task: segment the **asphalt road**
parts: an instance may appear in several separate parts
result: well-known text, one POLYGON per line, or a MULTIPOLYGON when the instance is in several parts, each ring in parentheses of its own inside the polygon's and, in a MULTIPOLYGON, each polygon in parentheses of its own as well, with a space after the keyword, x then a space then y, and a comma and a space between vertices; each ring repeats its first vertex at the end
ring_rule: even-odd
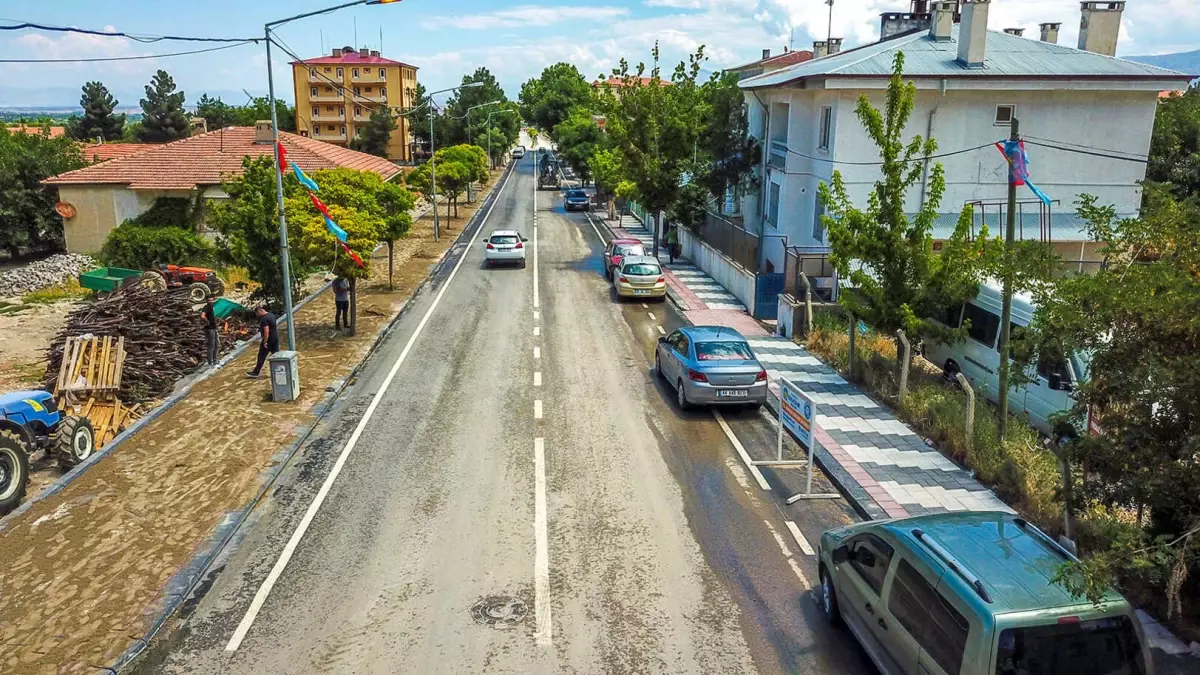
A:
POLYGON ((763 471, 762 480, 741 460, 732 439, 760 457, 774 447, 774 421, 758 411, 727 411, 727 429, 708 411, 679 412, 670 391, 651 372, 654 343, 682 321, 668 303, 617 302, 601 272, 602 230, 582 214, 563 214, 559 192, 536 192, 531 152, 503 186, 481 230, 519 229, 532 241, 526 269, 485 267, 482 235, 457 248, 438 276, 418 297, 323 426, 163 640, 154 645, 139 672, 190 673, 750 673, 873 673, 852 637, 823 623, 810 587, 817 578, 815 557, 805 551, 823 529, 854 520, 852 510, 840 499, 783 506, 785 474, 763 471))

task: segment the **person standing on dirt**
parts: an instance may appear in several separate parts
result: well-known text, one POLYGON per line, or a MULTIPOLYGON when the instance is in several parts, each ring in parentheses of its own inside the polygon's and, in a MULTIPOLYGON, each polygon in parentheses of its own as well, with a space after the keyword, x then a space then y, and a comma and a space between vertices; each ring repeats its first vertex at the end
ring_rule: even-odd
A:
POLYGON ((219 351, 219 339, 217 322, 214 309, 214 296, 210 294, 206 296, 206 301, 201 313, 201 319, 205 333, 206 343, 206 359, 207 365, 212 366, 216 365, 219 351))
POLYGON ((670 225, 666 234, 666 240, 669 256, 670 264, 674 264, 674 259, 677 255, 678 239, 677 225, 670 225))
POLYGON ((268 355, 279 351, 279 340, 276 316, 267 310, 266 306, 259 306, 256 310, 256 315, 258 316, 261 336, 260 347, 257 358, 256 368, 245 372, 249 378, 258 378, 268 355))
POLYGON ((349 280, 344 277, 340 276, 333 281, 332 286, 334 294, 335 304, 335 330, 340 330, 343 326, 348 330, 350 327, 349 322, 350 288, 349 280))

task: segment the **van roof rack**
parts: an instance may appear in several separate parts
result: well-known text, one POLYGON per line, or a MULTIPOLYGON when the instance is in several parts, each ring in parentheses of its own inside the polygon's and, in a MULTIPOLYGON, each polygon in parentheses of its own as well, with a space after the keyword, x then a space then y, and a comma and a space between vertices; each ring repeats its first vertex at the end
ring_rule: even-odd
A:
POLYGON ((1069 561, 1078 563, 1079 559, 1063 546, 1035 525, 1020 517, 1013 517, 1013 523, 1023 530, 1046 543, 1051 549, 1059 554, 1069 561))
POLYGON ((981 599, 990 604, 992 600, 981 580, 953 556, 943 547, 921 529, 913 529, 912 533, 915 538, 922 543, 941 559, 945 564, 962 578, 974 589, 981 599))

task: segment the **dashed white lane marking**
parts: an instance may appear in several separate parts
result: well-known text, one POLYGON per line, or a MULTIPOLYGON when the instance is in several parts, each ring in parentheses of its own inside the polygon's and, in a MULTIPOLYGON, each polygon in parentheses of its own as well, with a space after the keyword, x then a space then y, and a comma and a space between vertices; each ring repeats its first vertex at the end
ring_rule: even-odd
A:
POLYGON ((759 485, 762 490, 770 490, 770 485, 757 467, 752 464, 750 458, 742 444, 733 433, 723 416, 718 410, 713 409, 712 412, 726 436, 733 446, 746 467, 759 485))
POLYGON ((799 564, 794 558, 788 558, 788 564, 799 579, 802 585, 806 591, 811 591, 812 587, 799 564))
POLYGON ((538 387, 542 386, 542 375, 540 371, 538 371, 533 373, 533 386, 538 387))
POLYGON ((541 354, 540 347, 536 346, 535 346, 533 351, 534 357, 535 359, 539 359, 541 358, 541 354))
MULTIPOLYGON (((324 482, 266 578, 258 589, 246 613, 236 628, 225 648, 229 652, 237 651, 261 609, 323 503, 387 390, 452 283, 457 273, 469 256, 465 252, 454 266, 445 283, 418 324, 358 423, 324 482)), ((466 250, 471 250, 499 199, 497 197, 488 208, 479 226, 467 245, 466 250)), ((511 171, 498 189, 502 192, 511 176, 511 171)))
POLYGON ((546 496, 545 455, 544 438, 534 438, 535 470, 535 592, 536 641, 538 645, 547 646, 552 644, 551 606, 549 595, 550 591, 548 567, 547 507, 546 496))
POLYGON ((656 318, 653 312, 647 312, 647 314, 651 321, 656 321, 656 318))
POLYGON ((656 328, 660 335, 665 335, 666 333, 665 329, 660 325, 656 325, 656 328))
POLYGON ((542 400, 534 400, 534 415, 535 419, 543 419, 543 404, 542 400))
POLYGON ((540 328, 539 326, 535 326, 534 328, 533 326, 533 334, 535 337, 540 335, 540 328))
POLYGON ((644 309, 648 309, 648 305, 645 303, 641 303, 641 307, 644 309))
POLYGON ((782 536, 771 524, 769 520, 764 520, 764 523, 768 528, 779 546, 784 557, 790 559, 792 554, 786 543, 785 539, 782 536))
POLYGON ((535 320, 539 320, 540 318, 540 313, 538 310, 534 310, 533 313, 533 319, 535 320))
POLYGON ((789 520, 786 525, 802 552, 806 555, 811 556, 815 555, 815 551, 794 522, 789 520))
POLYGON ((538 231, 535 224, 533 235, 533 305, 535 310, 540 308, 539 266, 538 239, 538 231))

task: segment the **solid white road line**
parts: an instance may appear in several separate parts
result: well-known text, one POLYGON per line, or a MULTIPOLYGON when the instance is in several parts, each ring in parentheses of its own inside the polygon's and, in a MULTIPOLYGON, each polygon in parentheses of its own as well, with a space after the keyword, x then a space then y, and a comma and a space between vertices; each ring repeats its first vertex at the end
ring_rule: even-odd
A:
POLYGON ((536 641, 538 645, 549 646, 552 642, 551 608, 549 595, 550 591, 548 564, 547 513, 544 438, 534 438, 535 468, 535 568, 534 572, 535 584, 535 593, 536 641))
POLYGON ((772 526, 769 520, 764 520, 764 524, 768 527, 781 550, 781 551, 785 558, 790 558, 792 554, 781 534, 772 526))
POLYGON ((660 335, 665 335, 666 333, 665 329, 660 325, 656 325, 656 328, 660 335))
POLYGON ((535 419, 543 419, 543 404, 542 400, 534 400, 534 415, 535 419))
POLYGON ((542 375, 540 371, 538 371, 533 373, 533 385, 536 387, 540 387, 542 384, 542 375))
POLYGON ((589 214, 587 214, 588 221, 596 235, 602 244, 606 244, 605 240, 589 214))
MULTIPOLYGON (((465 261, 477 238, 482 231, 498 199, 498 193, 461 256, 389 371, 381 386, 373 398, 313 501, 285 546, 279 558, 256 593, 246 613, 238 625, 226 646, 225 651, 236 651, 248 632, 278 579, 281 575, 319 510, 383 397, 465 261)), ((512 175, 511 171, 498 191, 503 191, 512 175)))
POLYGON ((804 554, 810 556, 815 555, 815 551, 801 532, 793 521, 786 521, 786 525, 795 540, 804 554))
POLYGON ((533 303, 535 310, 540 308, 539 269, 538 240, 538 231, 535 227, 533 234, 533 303))
POLYGON ((535 346, 534 349, 534 358, 536 359, 540 359, 541 357, 540 347, 535 346))
POLYGON ((812 591, 811 584, 810 584, 798 562, 793 558, 788 558, 789 565, 800 581, 806 591, 812 591))
POLYGON ((752 464, 752 461, 742 444, 733 433, 723 416, 718 410, 713 409, 711 412, 716 419, 728 439, 731 443, 751 474, 759 485, 762 490, 770 490, 770 485, 757 467, 752 464))

